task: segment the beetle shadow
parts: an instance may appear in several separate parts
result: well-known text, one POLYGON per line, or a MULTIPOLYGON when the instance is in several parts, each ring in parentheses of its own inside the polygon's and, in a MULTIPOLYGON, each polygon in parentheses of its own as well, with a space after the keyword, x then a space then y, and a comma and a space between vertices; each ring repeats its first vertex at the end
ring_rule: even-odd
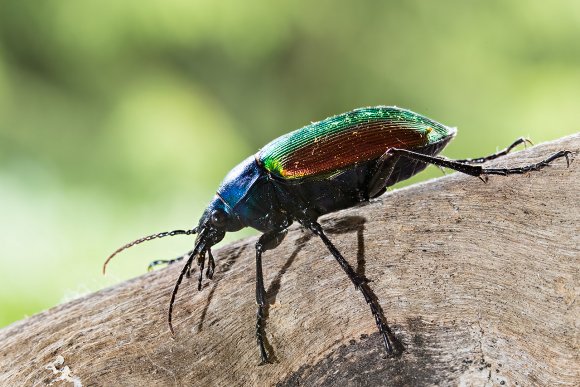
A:
MULTIPOLYGON (((298 254, 309 240, 313 238, 313 234, 305 231, 302 236, 296 240, 296 247, 285 263, 276 275, 266 290, 266 299, 267 301, 264 310, 264 320, 266 325, 269 317, 270 306, 276 302, 276 298, 281 287, 281 279, 293 263, 295 260, 298 254)), ((278 362, 273 348, 264 334, 264 345, 269 354, 270 360, 274 362, 278 362)))
POLYGON ((271 283, 266 291, 267 301, 268 299, 267 305, 274 304, 276 300, 276 298, 281 286, 281 280, 284 275, 293 263, 297 256, 304 246, 313 236, 312 234, 308 233, 304 233, 301 237, 296 240, 296 247, 290 256, 282 267, 278 272, 271 283))
MULTIPOLYGON (((398 353, 402 352, 404 348, 391 331, 383 311, 378 302, 378 298, 368 285, 369 280, 365 277, 365 253, 364 234, 366 218, 358 216, 349 216, 340 219, 333 223, 325 227, 325 231, 330 234, 342 234, 356 232, 357 236, 357 266, 355 272, 364 280, 363 284, 372 298, 376 301, 379 306, 379 314, 387 328, 388 334, 392 342, 395 349, 398 353)), ((280 269, 266 290, 266 297, 267 301, 264 310, 264 320, 266 324, 269 318, 269 314, 270 306, 276 302, 276 298, 281 287, 281 280, 307 242, 315 236, 315 235, 305 230, 303 235, 297 239, 295 243, 296 247, 285 263, 280 269)), ((205 322, 209 306, 219 283, 225 277, 221 276, 213 281, 213 286, 208 294, 206 303, 201 313, 199 322, 197 326, 198 332, 202 329, 205 322)), ((241 246, 230 254, 226 260, 220 267, 219 273, 223 274, 228 272, 241 255, 246 246, 241 246)), ((277 362, 274 350, 267 338, 264 335, 264 344, 270 358, 273 362, 277 362)))
MULTIPOLYGON (((364 226, 366 219, 359 216, 348 216, 339 220, 326 229, 329 233, 336 234, 342 234, 357 231, 357 264, 356 273, 366 279, 365 276, 365 261, 364 257, 365 253, 364 240, 364 226)), ((282 277, 290 267, 306 243, 316 235, 304 230, 304 234, 296 240, 296 247, 286 262, 278 272, 266 291, 267 299, 266 313, 269 308, 269 305, 275 303, 277 295, 280 289, 282 277)))
POLYGON ((347 216, 338 220, 324 230, 330 234, 345 234, 357 231, 357 265, 355 273, 366 281, 370 281, 365 276, 365 263, 366 265, 365 256, 364 233, 366 218, 359 216, 347 216))
MULTIPOLYGON (((304 233, 296 242, 297 246, 275 277, 266 291, 266 297, 267 301, 264 310, 264 320, 267 324, 269 313, 270 304, 275 303, 276 298, 281 286, 281 280, 283 276, 295 260, 298 254, 302 249, 307 241, 311 239, 313 235, 309 233, 304 233)), ((199 322, 197 325, 197 332, 201 331, 205 322, 209 306, 220 281, 225 277, 223 275, 214 280, 212 285, 205 285, 202 289, 208 286, 212 286, 208 294, 206 303, 201 313, 199 322)), ((220 267, 219 273, 224 274, 228 272, 247 246, 242 246, 229 255, 225 262, 220 267)), ((264 337, 264 344, 269 354, 270 360, 277 361, 273 348, 266 337, 264 337)))
MULTIPOLYGON (((357 236, 357 266, 355 271, 358 276, 364 280, 364 286, 372 298, 376 301, 379 306, 379 315, 386 327, 388 335, 392 342, 396 352, 400 354, 404 349, 399 340, 395 337, 387 323, 387 320, 379 303, 376 295, 368 285, 369 280, 365 277, 365 253, 364 234, 366 219, 360 216, 348 216, 340 219, 330 225, 325 227, 325 231, 331 234, 342 234, 356 232, 357 236)), ((267 302, 265 308, 265 321, 268 321, 270 305, 275 303, 281 284, 281 280, 283 276, 294 262, 298 254, 307 242, 315 236, 315 235, 307 231, 296 241, 296 247, 281 269, 278 272, 266 291, 267 302)), ((277 361, 273 348, 264 336, 264 344, 272 360, 277 361)))

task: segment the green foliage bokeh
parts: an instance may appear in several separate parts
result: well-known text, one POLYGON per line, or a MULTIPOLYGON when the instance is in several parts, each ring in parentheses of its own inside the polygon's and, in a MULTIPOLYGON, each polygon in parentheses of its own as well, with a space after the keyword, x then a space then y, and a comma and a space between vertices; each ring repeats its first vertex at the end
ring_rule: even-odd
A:
MULTIPOLYGON (((0 262, 3 268, 0 284, 0 327, 68 299, 144 272, 148 261, 180 255, 192 244, 191 238, 173 238, 131 250, 110 265, 110 276, 102 277, 99 269, 105 257, 118 246, 137 237, 159 231, 193 226, 226 171, 271 139, 315 120, 363 106, 385 104, 408 108, 460 129, 458 136, 445 152, 450 157, 478 156, 495 151, 522 135, 539 142, 576 132, 580 94, 580 2, 573 0, 539 1, 329 1, 211 1, 155 0, 141 1, 77 0, 47 1, 7 0, 0 2, 0 262)), ((429 170, 420 179, 441 174, 437 171, 429 170)))

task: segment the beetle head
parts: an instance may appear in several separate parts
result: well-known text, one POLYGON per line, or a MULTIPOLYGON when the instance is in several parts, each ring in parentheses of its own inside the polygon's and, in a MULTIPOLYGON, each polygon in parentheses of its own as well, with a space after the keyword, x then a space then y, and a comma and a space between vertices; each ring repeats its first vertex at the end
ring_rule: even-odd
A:
POLYGON ((238 217, 220 197, 216 195, 205 210, 199 222, 197 229, 199 234, 197 240, 201 242, 201 238, 205 238, 208 246, 214 245, 223 239, 226 232, 230 232, 237 231, 243 228, 244 226, 238 217))
MULTIPOLYGON (((206 275, 209 279, 212 277, 215 264, 211 251, 211 247, 220 242, 224 237, 226 232, 237 231, 243 228, 244 226, 240 219, 217 194, 207 207, 199 221, 198 226, 189 230, 175 230, 151 235, 140 238, 121 247, 108 257, 103 266, 103 274, 107 265, 112 258, 122 251, 135 245, 154 239, 177 235, 186 235, 197 234, 194 248, 185 256, 186 262, 181 271, 176 283, 171 297, 168 315, 168 321, 171 332, 173 333, 173 328, 171 323, 173 306, 179 286, 185 276, 189 277, 194 259, 196 260, 199 267, 199 272, 198 289, 201 289, 202 274, 207 255, 209 259, 206 275)), ((169 263, 172 261, 155 261, 150 264, 149 269, 160 263, 169 263)))

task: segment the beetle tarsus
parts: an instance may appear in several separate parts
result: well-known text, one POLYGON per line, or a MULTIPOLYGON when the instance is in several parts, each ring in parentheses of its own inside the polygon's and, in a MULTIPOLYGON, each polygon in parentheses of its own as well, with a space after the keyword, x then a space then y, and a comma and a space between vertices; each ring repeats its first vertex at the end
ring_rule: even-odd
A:
POLYGON ((269 364, 270 363, 267 352, 265 346, 265 331, 264 327, 265 319, 265 304, 258 304, 256 316, 257 317, 256 322, 256 336, 257 344, 259 349, 261 361, 259 365, 269 364))
POLYGON ((569 167, 572 153, 573 152, 565 150, 566 151, 560 151, 555 153, 549 157, 539 162, 532 164, 520 167, 510 168, 485 168, 482 170, 482 174, 487 175, 501 175, 505 176, 513 174, 524 174, 528 172, 534 171, 538 171, 546 167, 550 166, 552 162, 560 158, 565 158, 567 162, 567 167, 569 167))

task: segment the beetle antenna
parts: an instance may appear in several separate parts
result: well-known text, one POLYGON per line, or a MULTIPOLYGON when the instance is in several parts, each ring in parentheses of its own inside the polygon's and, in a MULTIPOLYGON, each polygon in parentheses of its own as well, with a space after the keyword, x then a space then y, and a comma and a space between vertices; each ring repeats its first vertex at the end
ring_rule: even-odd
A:
POLYGON ((173 289, 170 301, 168 312, 168 324, 171 334, 173 335, 175 334, 174 329, 172 323, 172 316, 174 304, 180 285, 183 279, 190 270, 193 262, 194 257, 204 250, 205 244, 202 240, 189 254, 186 264, 184 265, 176 282, 173 289))
POLYGON ((158 238, 162 238, 167 236, 184 235, 189 235, 197 233, 197 227, 190 230, 176 230, 154 234, 140 238, 125 245, 116 250, 116 251, 107 258, 103 265, 102 271, 104 275, 108 264, 115 255, 126 249, 138 244, 158 238))

